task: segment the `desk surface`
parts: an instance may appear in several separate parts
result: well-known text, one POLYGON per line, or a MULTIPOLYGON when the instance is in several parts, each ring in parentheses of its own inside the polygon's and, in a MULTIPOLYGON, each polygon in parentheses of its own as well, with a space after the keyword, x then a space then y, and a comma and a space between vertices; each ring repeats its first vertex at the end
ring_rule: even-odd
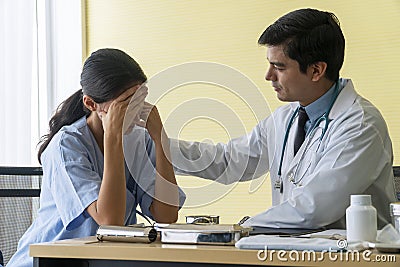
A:
MULTIPOLYGON (((156 242, 149 244, 114 242, 98 242, 95 237, 87 237, 89 238, 72 239, 53 242, 48 243, 34 244, 30 246, 30 256, 37 258, 63 258, 86 259, 129 260, 164 262, 181 262, 202 263, 256 265, 279 266, 285 265, 288 266, 375 266, 390 267, 398 266, 400 261, 400 254, 382 254, 374 252, 367 257, 369 261, 365 261, 360 251, 359 260, 351 260, 351 255, 346 259, 346 254, 334 253, 330 255, 317 252, 313 260, 301 260, 301 251, 299 256, 292 252, 281 256, 285 261, 279 260, 277 252, 271 256, 264 260, 260 260, 265 254, 255 250, 241 250, 231 246, 190 245, 168 244, 163 244, 156 242)), ((268 256, 270 256, 271 251, 268 251, 268 256)))

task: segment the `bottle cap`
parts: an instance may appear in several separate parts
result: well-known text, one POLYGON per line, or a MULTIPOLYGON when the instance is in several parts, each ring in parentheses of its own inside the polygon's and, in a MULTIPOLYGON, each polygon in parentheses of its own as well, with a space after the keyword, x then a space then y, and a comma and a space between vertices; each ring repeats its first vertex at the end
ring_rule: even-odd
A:
POLYGON ((371 195, 351 195, 351 205, 371 205, 371 195))

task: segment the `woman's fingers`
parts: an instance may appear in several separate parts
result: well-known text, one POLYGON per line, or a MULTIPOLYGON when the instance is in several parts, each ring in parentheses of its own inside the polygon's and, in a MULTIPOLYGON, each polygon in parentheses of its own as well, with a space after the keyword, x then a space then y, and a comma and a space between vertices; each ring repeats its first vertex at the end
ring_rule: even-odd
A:
POLYGON ((145 125, 145 122, 142 122, 140 118, 145 102, 146 101, 144 101, 148 93, 148 89, 144 84, 143 86, 139 88, 136 92, 131 98, 128 106, 126 109, 123 128, 125 134, 127 134, 131 131, 135 124, 144 127, 141 125, 145 125))
POLYGON ((121 102, 125 101, 134 95, 136 91, 138 91, 140 89, 140 85, 136 85, 136 86, 130 88, 117 97, 114 101, 117 102, 121 102))
POLYGON ((147 102, 144 102, 144 104, 140 114, 140 119, 145 120, 143 121, 147 121, 148 118, 154 106, 154 105, 151 104, 147 102))
POLYGON ((115 99, 113 102, 118 103, 128 104, 129 102, 129 105, 135 105, 139 102, 144 101, 148 93, 148 89, 146 85, 142 84, 143 85, 138 85, 128 89, 115 99))
POLYGON ((143 108, 145 103, 144 100, 147 95, 147 92, 137 95, 135 94, 132 98, 126 110, 125 116, 129 118, 132 118, 139 117, 141 112, 143 108))
POLYGON ((109 119, 117 123, 115 126, 120 125, 124 134, 129 133, 133 128, 135 124, 144 124, 140 122, 140 116, 142 112, 142 109, 145 103, 145 99, 148 93, 148 88, 144 85, 138 85, 128 89, 119 96, 113 101, 109 107, 108 112, 110 116, 115 119, 109 119))

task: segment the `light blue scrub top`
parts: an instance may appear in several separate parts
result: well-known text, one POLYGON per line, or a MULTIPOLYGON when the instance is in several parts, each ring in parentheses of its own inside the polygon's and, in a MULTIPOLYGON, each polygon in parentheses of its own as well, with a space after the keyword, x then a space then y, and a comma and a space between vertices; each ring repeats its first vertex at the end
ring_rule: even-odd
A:
MULTIPOLYGON (((71 125, 63 127, 53 138, 41 156, 43 171, 43 177, 40 200, 40 208, 36 219, 23 236, 19 242, 17 251, 6 266, 16 266, 33 267, 33 258, 29 257, 29 244, 72 238, 76 238, 95 235, 99 226, 86 211, 87 207, 98 198, 103 174, 104 158, 86 122, 87 118, 83 117, 71 125)), ((155 149, 151 138, 146 130, 136 126, 130 134, 124 136, 124 154, 131 158, 125 159, 127 184, 129 179, 130 188, 127 192, 125 223, 127 225, 136 223, 136 208, 138 204, 144 214, 152 218, 149 208, 152 202, 154 193, 155 165, 155 149)), ((182 206, 186 195, 180 190, 180 206, 182 206)))

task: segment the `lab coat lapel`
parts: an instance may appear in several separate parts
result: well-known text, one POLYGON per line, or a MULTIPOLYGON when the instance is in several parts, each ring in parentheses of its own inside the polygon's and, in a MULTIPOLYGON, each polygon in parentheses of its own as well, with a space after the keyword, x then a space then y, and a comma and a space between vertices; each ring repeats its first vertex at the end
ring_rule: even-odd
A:
MULTIPOLYGON (((284 167, 283 169, 288 171, 283 171, 283 173, 287 173, 291 172, 291 170, 296 167, 298 163, 304 150, 305 145, 308 139, 307 136, 305 139, 302 145, 299 149, 295 156, 294 153, 294 141, 296 133, 298 116, 297 116, 293 123, 292 127, 290 127, 290 129, 287 146, 286 150, 287 156, 286 161, 284 158, 284 167)), ((291 103, 291 107, 294 113, 299 104, 296 101, 295 103, 291 103)))
MULTIPOLYGON (((284 158, 282 172, 283 177, 284 185, 287 189, 290 184, 288 184, 289 180, 294 177, 294 171, 300 160, 302 154, 304 150, 305 144, 306 143, 308 139, 306 138, 302 145, 296 154, 295 156, 294 153, 294 141, 296 133, 297 123, 297 118, 296 118, 293 123, 292 127, 290 127, 290 130, 284 158)), ((298 104, 294 104, 292 108, 295 110, 296 109, 298 104)))
MULTIPOLYGON (((315 145, 318 145, 319 139, 325 126, 326 121, 322 121, 318 127, 316 128, 315 133, 310 133, 306 138, 296 155, 294 157, 294 150, 293 146, 296 127, 291 127, 289 136, 287 152, 288 156, 287 160, 284 159, 283 170, 283 176, 284 180, 289 180, 292 175, 294 178, 294 174, 303 154, 302 165, 303 166, 299 166, 295 179, 296 180, 304 175, 308 168, 309 164, 311 164, 311 152, 315 153, 315 145), (305 152, 306 146, 309 151, 305 152)), ((329 115, 329 119, 333 120, 339 116, 349 108, 354 102, 357 96, 355 91, 351 80, 347 80, 347 85, 343 88, 333 106, 331 111, 329 115)), ((291 105, 293 110, 298 104, 293 102, 291 105)), ((326 134, 329 134, 330 125, 328 129, 326 134)), ((297 118, 294 123, 294 125, 297 124, 297 118)))
MULTIPOLYGON (((288 162, 288 167, 285 172, 289 180, 291 175, 296 180, 304 175, 308 168, 309 164, 311 164, 311 154, 313 153, 315 145, 318 145, 319 140, 318 140, 321 134, 321 130, 325 124, 324 120, 316 130, 315 134, 309 134, 304 141, 297 154, 293 158, 294 150, 293 146, 288 154, 292 156, 291 161, 288 162), (300 163, 301 161, 301 166, 297 167, 300 163), (297 168, 297 174, 295 172, 297 168)), ((294 139, 294 134, 291 141, 293 145, 294 139)))
MULTIPOLYGON (((294 140, 296 132, 297 127, 297 123, 298 115, 293 122, 289 130, 289 134, 288 139, 286 146, 285 156, 283 160, 283 164, 282 168, 283 174, 284 175, 288 172, 285 170, 289 170, 293 165, 295 161, 298 161, 294 155, 294 140)), ((298 102, 297 102, 289 104, 291 105, 292 113, 296 110, 298 106, 298 102)), ((301 148, 303 147, 300 147, 300 148, 296 155, 297 157, 301 152, 301 148)))
POLYGON ((357 94, 354 88, 352 81, 348 78, 347 83, 340 93, 336 101, 333 106, 329 116, 330 119, 335 119, 350 108, 356 99, 357 98, 357 94))

